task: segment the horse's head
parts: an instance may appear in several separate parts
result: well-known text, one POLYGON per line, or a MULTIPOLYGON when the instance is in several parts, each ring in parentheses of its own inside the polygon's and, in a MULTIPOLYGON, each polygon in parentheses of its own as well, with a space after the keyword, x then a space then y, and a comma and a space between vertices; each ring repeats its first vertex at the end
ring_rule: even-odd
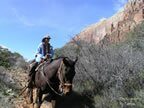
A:
POLYGON ((62 74, 63 77, 62 78, 63 82, 61 86, 61 88, 63 92, 64 95, 70 94, 72 90, 72 82, 76 72, 75 71, 75 65, 78 59, 77 57, 75 60, 72 60, 66 57, 66 58, 63 59, 63 65, 64 63, 63 70, 63 76, 62 74))

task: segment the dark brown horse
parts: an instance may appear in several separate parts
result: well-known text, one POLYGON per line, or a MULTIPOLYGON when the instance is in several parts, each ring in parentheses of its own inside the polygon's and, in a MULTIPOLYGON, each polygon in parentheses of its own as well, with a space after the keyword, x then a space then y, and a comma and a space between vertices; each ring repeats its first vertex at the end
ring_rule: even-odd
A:
MULTIPOLYGON (((35 75, 35 85, 37 89, 36 103, 38 108, 40 108, 40 106, 42 103, 42 95, 47 93, 51 96, 51 100, 53 107, 54 108, 55 106, 55 102, 57 94, 58 95, 67 95, 71 93, 72 89, 72 83, 75 73, 75 64, 77 61, 77 57, 74 61, 70 59, 67 57, 59 57, 61 58, 54 59, 51 63, 47 62, 40 66, 35 75)), ((32 99, 32 91, 29 96, 31 96, 28 98, 32 99)))

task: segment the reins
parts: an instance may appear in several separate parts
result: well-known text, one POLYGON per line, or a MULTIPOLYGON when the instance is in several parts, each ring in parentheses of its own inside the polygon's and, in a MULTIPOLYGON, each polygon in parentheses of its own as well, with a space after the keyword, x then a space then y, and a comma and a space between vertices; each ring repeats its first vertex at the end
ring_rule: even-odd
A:
MULTIPOLYGON (((64 63, 62 58, 62 60, 58 69, 57 74, 58 72, 58 76, 60 83, 60 85, 61 87, 66 86, 72 86, 72 84, 66 83, 65 84, 63 78, 64 80, 63 76, 64 77, 62 70, 64 63)), ((62 94, 64 93, 60 93, 58 92, 54 89, 46 78, 44 74, 44 63, 42 63, 43 67, 42 65, 42 71, 43 69, 42 74, 42 75, 44 79, 52 91, 56 94, 60 96, 64 95, 62 94)), ((20 94, 20 95, 25 91, 28 86, 27 86, 23 88, 21 93, 20 94)))
MULTIPOLYGON (((50 84, 48 80, 46 80, 47 83, 51 90, 56 94, 60 96, 62 96, 62 93, 59 93, 55 90, 54 89, 50 84)), ((59 74, 63 72, 60 71, 62 70, 62 66, 64 65, 63 60, 62 60, 59 67, 58 72, 59 74)), ((59 77, 60 82, 62 83, 63 81, 61 77, 59 77)), ((44 71, 44 66, 43 68, 43 73, 44 71)))
MULTIPOLYGON (((41 66, 43 65, 42 69, 43 67, 43 71, 42 74, 44 79, 52 91, 56 94, 60 96, 62 96, 62 93, 59 93, 55 90, 54 89, 50 84, 49 82, 44 75, 44 63, 42 63, 41 66)), ((64 60, 62 60, 58 69, 58 72, 59 74, 63 72, 61 72, 62 69, 63 63, 64 65, 63 61, 64 60)), ((29 86, 25 86, 19 94, 19 96, 23 94, 23 93, 28 87, 29 86)), ((60 76, 59 78, 60 82, 63 82, 62 78, 60 76)), ((35 69, 38 70, 38 68, 35 69)))

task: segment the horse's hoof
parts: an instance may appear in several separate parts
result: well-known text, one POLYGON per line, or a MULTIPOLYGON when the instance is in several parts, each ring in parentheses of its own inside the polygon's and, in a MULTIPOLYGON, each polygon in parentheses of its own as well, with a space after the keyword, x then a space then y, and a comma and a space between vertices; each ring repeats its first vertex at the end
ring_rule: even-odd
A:
POLYGON ((40 104, 36 104, 35 102, 34 107, 35 108, 40 108, 40 104))
POLYGON ((34 103, 31 101, 26 102, 29 104, 30 104, 34 103))
POLYGON ((27 104, 32 104, 34 102, 31 101, 27 101, 27 104))
POLYGON ((32 104, 33 102, 33 100, 28 98, 26 100, 27 104, 32 104))

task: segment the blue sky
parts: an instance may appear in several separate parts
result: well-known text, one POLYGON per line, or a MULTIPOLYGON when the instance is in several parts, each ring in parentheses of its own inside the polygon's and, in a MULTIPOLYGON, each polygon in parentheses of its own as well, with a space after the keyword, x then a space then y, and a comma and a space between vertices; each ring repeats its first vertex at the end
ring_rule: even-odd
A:
POLYGON ((104 18, 108 18, 118 11, 121 7, 125 4, 126 0, 1 0, 0 5, 0 45, 8 47, 11 51, 21 53, 26 59, 30 59, 34 58, 34 55, 38 46, 41 41, 42 37, 46 34, 49 34, 52 38, 50 42, 54 48, 60 48, 66 44, 71 38, 77 34, 82 30, 89 25, 93 24, 104 18))

